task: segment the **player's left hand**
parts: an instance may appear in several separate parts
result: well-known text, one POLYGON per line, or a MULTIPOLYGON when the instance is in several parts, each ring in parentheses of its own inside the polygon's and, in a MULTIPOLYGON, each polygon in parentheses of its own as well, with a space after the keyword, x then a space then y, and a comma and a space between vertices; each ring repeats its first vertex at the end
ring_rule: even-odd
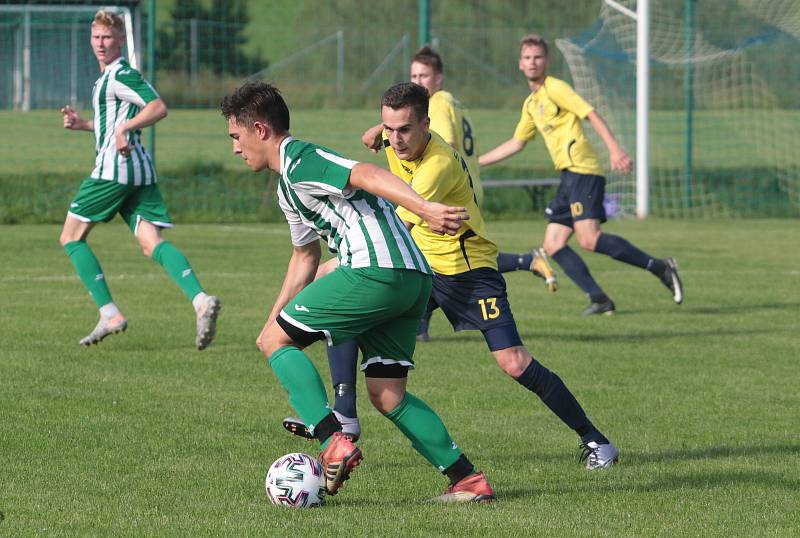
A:
POLYGON ((631 159, 627 153, 623 149, 619 149, 610 154, 610 162, 612 171, 628 174, 632 171, 633 164, 631 159))
POLYGON ((128 135, 127 131, 122 128, 123 127, 118 127, 115 132, 115 139, 117 152, 122 155, 127 156, 131 153, 131 148, 129 144, 127 135, 128 135))
POLYGON ((435 202, 427 202, 425 208, 425 219, 432 231, 439 234, 456 235, 462 226, 462 222, 469 219, 469 215, 465 207, 457 207, 449 206, 435 202))

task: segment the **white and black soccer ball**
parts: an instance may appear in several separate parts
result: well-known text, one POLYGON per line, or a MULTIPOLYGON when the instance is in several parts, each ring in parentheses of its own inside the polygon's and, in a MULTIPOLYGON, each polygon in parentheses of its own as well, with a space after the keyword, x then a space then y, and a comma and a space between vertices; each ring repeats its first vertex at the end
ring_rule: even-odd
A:
POLYGON ((269 467, 265 482, 267 496, 273 504, 292 507, 307 508, 320 506, 324 503, 325 495, 325 481, 321 464, 314 458, 304 453, 291 453, 280 457, 269 467))

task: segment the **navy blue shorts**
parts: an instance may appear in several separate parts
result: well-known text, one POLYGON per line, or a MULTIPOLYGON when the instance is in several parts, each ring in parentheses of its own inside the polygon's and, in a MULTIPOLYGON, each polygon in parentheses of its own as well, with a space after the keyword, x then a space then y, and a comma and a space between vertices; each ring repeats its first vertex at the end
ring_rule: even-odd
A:
POLYGON ((580 174, 566 170, 561 171, 561 181, 555 197, 544 212, 548 221, 571 227, 575 221, 590 219, 597 219, 601 222, 606 222, 607 218, 605 209, 603 204, 605 192, 605 177, 596 175, 580 174))
POLYGON ((433 286, 428 305, 428 313, 440 307, 455 330, 479 330, 483 332, 490 350, 495 351, 522 344, 516 326, 507 296, 505 280, 497 270, 492 268, 479 268, 455 275, 434 274, 433 286))

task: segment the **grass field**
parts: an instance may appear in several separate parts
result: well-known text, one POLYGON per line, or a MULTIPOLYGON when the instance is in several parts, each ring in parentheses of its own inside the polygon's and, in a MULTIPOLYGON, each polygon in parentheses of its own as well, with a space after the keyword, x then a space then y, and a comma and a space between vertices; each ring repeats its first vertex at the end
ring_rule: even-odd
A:
MULTIPOLYGON (((317 452, 315 446, 285 434, 279 420, 291 412, 284 393, 253 343, 279 287, 290 251, 285 225, 179 226, 169 236, 184 249, 207 288, 224 299, 218 339, 206 352, 193 350, 193 311, 159 267, 141 256, 124 227, 117 222, 97 229, 91 238, 117 300, 130 319, 129 331, 86 350, 76 343, 95 323, 95 311, 57 243, 58 226, 3 226, 0 243, 3 252, 0 369, 0 536, 248 536, 252 535, 367 536, 796 536, 800 531, 800 442, 797 435, 797 370, 800 311, 797 233, 791 221, 684 221, 610 222, 607 228, 654 252, 678 258, 686 286, 686 303, 678 308, 652 276, 596 255, 585 256, 620 309, 614 317, 583 319, 577 316, 586 301, 570 282, 551 296, 527 273, 508 275, 510 296, 523 338, 532 352, 566 381, 594 420, 621 447, 621 465, 608 472, 587 473, 577 462, 577 438, 554 418, 539 401, 502 375, 477 334, 453 334, 440 314, 434 317, 431 342, 419 345, 409 388, 439 410, 454 437, 493 482, 499 501, 489 506, 424 506, 420 501, 438 493, 446 483, 368 403, 360 381, 365 461, 341 493, 319 510, 292 511, 268 505, 262 488, 266 468, 277 456, 292 451, 317 452)), ((526 249, 541 236, 543 221, 492 223, 494 239, 506 250, 526 249)), ((310 350, 324 377, 328 374, 320 344, 310 350)))
MULTIPOLYGON (((33 176, 50 173, 70 173, 83 178, 93 167, 93 136, 89 133, 71 132, 61 128, 61 114, 54 110, 23 113, 0 110, 0 123, 5 127, 0 133, 0 176, 9 174, 33 176), (43 151, 46 158, 34 158, 43 151)), ((248 173, 243 163, 232 156, 225 122, 217 110, 178 110, 170 110, 169 117, 158 124, 157 137, 158 168, 163 173, 197 164, 216 165, 248 173)), ((766 165, 765 159, 777 150, 773 147, 768 151, 749 141, 748 134, 740 128, 741 112, 733 115, 707 111, 695 113, 697 152, 694 165, 701 169, 712 169, 766 165)), ((380 121, 377 106, 375 110, 292 110, 292 135, 328 146, 349 157, 385 166, 385 157, 367 152, 360 143, 360 136, 366 128, 380 121)), ((652 116, 654 165, 680 166, 683 161, 683 114, 679 111, 653 111, 652 116)), ((511 137, 519 117, 519 110, 496 110, 480 109, 471 112, 478 136, 478 152, 485 152, 511 137)), ((556 174, 544 145, 538 138, 521 153, 500 167, 488 168, 483 174, 484 178, 533 170, 556 174)), ((772 137, 783 148, 783 138, 792 140, 800 115, 798 111, 780 111, 763 120, 780 131, 772 137)), ((800 154, 792 152, 781 155, 781 165, 788 167, 800 167, 800 154)), ((83 111, 84 117, 91 117, 91 112, 83 111)), ((759 111, 760 117, 768 113, 759 111)))

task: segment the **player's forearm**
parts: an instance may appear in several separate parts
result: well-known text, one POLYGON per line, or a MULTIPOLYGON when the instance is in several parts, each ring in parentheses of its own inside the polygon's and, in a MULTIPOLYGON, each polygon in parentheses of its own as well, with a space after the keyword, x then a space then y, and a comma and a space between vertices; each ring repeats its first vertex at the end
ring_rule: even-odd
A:
POLYGON ((597 133, 610 153, 616 152, 621 150, 621 148, 616 140, 607 124, 600 114, 593 110, 587 117, 590 123, 597 133))
POLYGON ((139 113, 130 120, 119 127, 126 133, 138 130, 153 125, 168 115, 168 111, 164 101, 159 98, 147 104, 139 113))
POLYGON ((526 143, 527 142, 512 138, 486 153, 479 156, 479 166, 484 167, 497 163, 518 153, 525 147, 526 143))
POLYGON ((321 256, 321 252, 319 242, 315 242, 301 247, 295 247, 291 258, 288 265, 286 274, 280 291, 276 299, 268 320, 274 320, 285 305, 314 279, 319 263, 321 256))
POLYGON ((349 183, 351 187, 364 190, 388 200, 394 204, 404 207, 421 218, 425 218, 425 206, 427 202, 407 184, 397 176, 375 165, 364 163, 358 163, 351 171, 349 183))
POLYGON ((88 120, 84 120, 77 122, 75 127, 72 128, 76 130, 90 131, 94 131, 93 122, 93 118, 88 120))

